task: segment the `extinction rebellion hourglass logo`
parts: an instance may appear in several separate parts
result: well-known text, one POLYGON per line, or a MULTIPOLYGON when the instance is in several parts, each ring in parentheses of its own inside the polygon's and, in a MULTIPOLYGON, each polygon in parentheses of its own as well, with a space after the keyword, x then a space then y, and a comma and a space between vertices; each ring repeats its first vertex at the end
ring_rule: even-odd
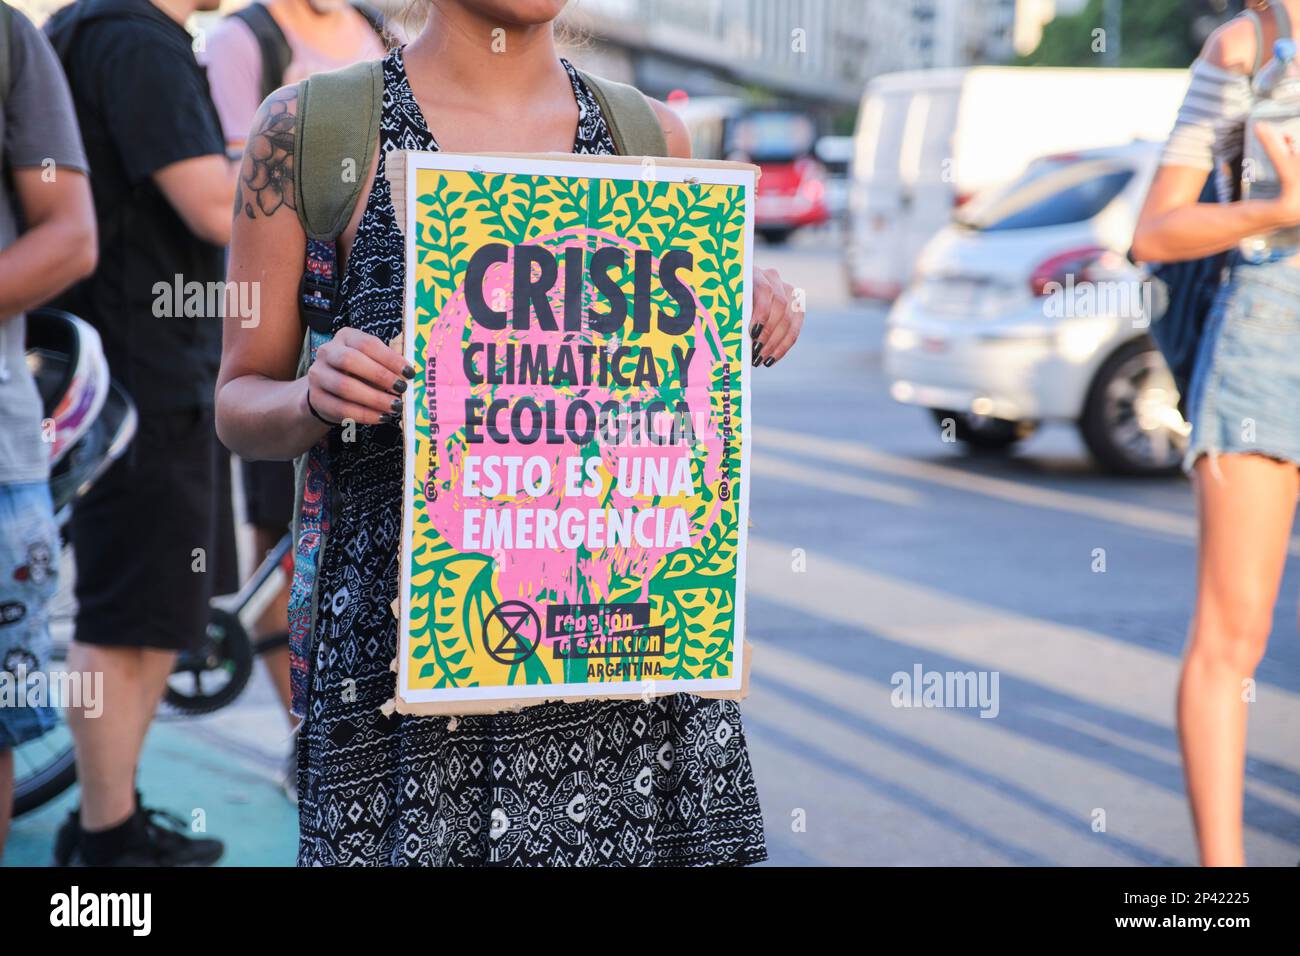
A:
POLYGON ((507 601, 493 608, 484 623, 483 639, 486 652, 495 660, 506 665, 518 665, 532 657, 541 639, 541 628, 537 613, 528 605, 518 601, 507 601))

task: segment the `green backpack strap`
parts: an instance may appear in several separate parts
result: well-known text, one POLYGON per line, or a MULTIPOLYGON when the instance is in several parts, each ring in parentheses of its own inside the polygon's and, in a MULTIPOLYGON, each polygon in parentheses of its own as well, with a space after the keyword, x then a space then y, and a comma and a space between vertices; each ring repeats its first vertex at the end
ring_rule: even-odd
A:
MULTIPOLYGON (((299 83, 294 142, 294 196, 297 213, 308 239, 299 291, 299 312, 306 328, 297 373, 298 377, 305 375, 319 346, 331 336, 339 286, 338 238, 354 214, 378 140, 382 105, 382 61, 365 61, 337 71, 314 74, 299 83)), ((328 540, 332 496, 327 437, 295 460, 295 504, 292 530, 295 558, 289 605, 292 700, 294 714, 304 714, 310 677, 319 583, 318 562, 328 540), (309 485, 322 490, 313 497, 308 496, 309 485)))
POLYGON ((666 157, 668 150, 663 128, 647 97, 634 87, 579 70, 579 75, 595 97, 620 155, 666 157))
POLYGON ((11 38, 12 22, 12 10, 7 4, 0 0, 0 106, 6 101, 12 84, 11 38))
POLYGON ((356 207, 378 141, 383 88, 382 60, 364 61, 339 70, 315 74, 299 83, 294 151, 295 200, 298 216, 309 239, 333 242, 346 227, 356 207))

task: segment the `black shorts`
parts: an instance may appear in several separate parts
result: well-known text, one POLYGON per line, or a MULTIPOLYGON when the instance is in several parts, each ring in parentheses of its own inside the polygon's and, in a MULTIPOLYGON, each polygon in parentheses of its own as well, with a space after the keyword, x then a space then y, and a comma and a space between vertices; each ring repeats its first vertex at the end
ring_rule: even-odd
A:
POLYGON ((235 562, 228 480, 223 482, 222 467, 229 473, 229 460, 216 439, 212 409, 193 408, 176 411, 141 410, 137 434, 126 454, 107 471, 75 507, 70 530, 76 561, 77 641, 88 644, 180 650, 194 647, 206 631, 209 598, 233 587, 235 562))
POLYGON ((281 535, 288 532, 292 523, 295 500, 295 474, 293 461, 242 461, 241 465, 247 521, 254 527, 272 534, 281 535))

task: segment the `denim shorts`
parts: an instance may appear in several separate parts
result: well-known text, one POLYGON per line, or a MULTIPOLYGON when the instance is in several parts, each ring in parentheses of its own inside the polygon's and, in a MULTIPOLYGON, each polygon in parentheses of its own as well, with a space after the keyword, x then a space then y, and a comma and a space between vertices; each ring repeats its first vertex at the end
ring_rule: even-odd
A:
POLYGON ((34 706, 27 690, 19 690, 20 680, 32 689, 31 677, 48 666, 51 646, 48 624, 49 605, 56 591, 60 545, 47 482, 0 483, 0 749, 10 749, 45 733, 58 723, 55 711, 47 699, 34 706))
POLYGON ((1237 260, 1217 295, 1200 342, 1187 404, 1192 426, 1191 442, 1183 465, 1189 472, 1201 455, 1256 454, 1300 465, 1300 269, 1282 260, 1255 264, 1237 260))

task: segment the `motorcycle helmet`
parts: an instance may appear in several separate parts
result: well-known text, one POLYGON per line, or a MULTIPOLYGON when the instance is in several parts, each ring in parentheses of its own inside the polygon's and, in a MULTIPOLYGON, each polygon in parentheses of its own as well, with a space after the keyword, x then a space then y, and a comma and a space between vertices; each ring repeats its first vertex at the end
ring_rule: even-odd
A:
POLYGON ((85 321, 64 311, 42 307, 27 314, 26 358, 41 397, 50 449, 50 486, 56 514, 82 494, 126 449, 136 430, 136 414, 133 402, 111 378, 98 332, 85 321))

